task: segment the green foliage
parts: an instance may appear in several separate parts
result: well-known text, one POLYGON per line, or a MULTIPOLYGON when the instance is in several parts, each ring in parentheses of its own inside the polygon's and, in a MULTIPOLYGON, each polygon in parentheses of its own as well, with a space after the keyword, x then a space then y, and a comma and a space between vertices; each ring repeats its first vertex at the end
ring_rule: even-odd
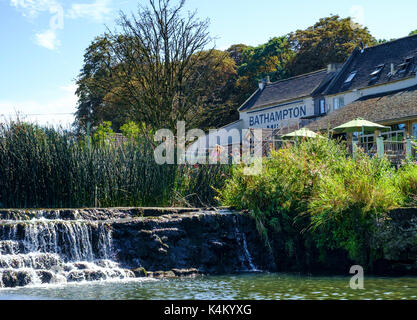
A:
POLYGON ((237 84, 239 86, 252 90, 256 87, 258 81, 269 75, 272 82, 286 78, 288 73, 286 67, 288 63, 295 53, 291 50, 286 36, 272 38, 266 43, 257 47, 248 47, 242 51, 242 64, 239 65, 238 70, 239 78, 237 84))
POLYGON ((415 30, 411 32, 410 31, 409 36, 416 35, 417 34, 417 30, 415 30))
MULTIPOLYGON (((20 122, 0 125, 0 207, 17 208, 43 207, 56 208, 92 207, 96 205, 103 207, 138 206, 169 206, 177 204, 202 205, 216 205, 213 187, 220 188, 228 174, 229 166, 201 166, 197 168, 187 166, 159 165, 155 163, 153 142, 145 136, 133 143, 119 145, 98 143, 85 143, 83 139, 76 139, 71 133, 50 128, 44 128, 20 122)), ((97 134, 101 137, 111 136, 110 122, 102 126, 97 134)))
POLYGON ((234 169, 232 176, 220 191, 220 198, 223 204, 250 211, 252 215, 264 225, 280 233, 281 240, 287 243, 287 254, 291 256, 291 251, 295 250, 294 244, 301 238, 305 243, 312 239, 319 250, 333 250, 343 248, 349 253, 350 258, 365 265, 371 262, 372 256, 370 241, 377 218, 393 208, 403 205, 406 198, 410 200, 417 195, 417 166, 413 164, 396 172, 387 160, 369 157, 360 152, 355 159, 348 157, 343 146, 336 141, 324 139, 312 139, 294 145, 290 145, 272 154, 272 158, 264 159, 262 174, 255 176, 245 176, 241 167, 234 169))
POLYGON ((136 140, 140 135, 142 131, 141 132, 140 126, 136 123, 132 121, 129 122, 121 126, 120 129, 121 133, 127 138, 136 140))
POLYGON ((297 53, 289 67, 291 74, 297 75, 321 69, 330 63, 344 63, 349 56, 356 47, 369 45, 370 46, 376 44, 376 41, 367 28, 354 23, 351 18, 340 18, 337 14, 333 16, 322 18, 315 24, 305 30, 298 30, 289 35, 289 41, 293 50, 297 53))
POLYGON ((111 126, 113 126, 112 125, 111 121, 104 121, 104 122, 100 124, 93 135, 95 142, 100 143, 107 144, 113 141, 113 137, 115 134, 111 126))
POLYGON ((398 170, 397 179, 397 183, 404 197, 404 202, 406 205, 413 206, 417 205, 417 163, 408 163, 403 166, 398 170))
POLYGON ((371 159, 367 156, 359 153, 355 160, 349 157, 341 160, 340 167, 323 172, 315 187, 314 193, 309 201, 308 211, 311 217, 311 224, 319 247, 325 247, 333 249, 342 247, 347 250, 352 259, 364 265, 370 263, 370 242, 376 219, 389 210, 398 206, 402 203, 402 195, 395 183, 395 172, 388 161, 375 158, 371 159))

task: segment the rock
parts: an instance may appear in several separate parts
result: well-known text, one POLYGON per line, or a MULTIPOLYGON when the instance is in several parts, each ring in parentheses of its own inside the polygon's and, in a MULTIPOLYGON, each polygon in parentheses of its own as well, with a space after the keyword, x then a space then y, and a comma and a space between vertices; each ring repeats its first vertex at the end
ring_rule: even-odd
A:
POLYGON ((135 277, 137 278, 142 277, 147 277, 147 271, 142 267, 134 269, 131 271, 133 272, 135 277))
POLYGON ((76 270, 77 271, 72 271, 68 274, 67 279, 67 281, 72 282, 80 282, 85 280, 85 276, 84 272, 76 270))
POLYGON ((18 286, 18 282, 17 273, 16 271, 8 270, 7 270, 3 272, 2 280, 4 288, 5 287, 14 287, 18 286))
MULTIPOLYGON (((88 281, 94 281, 103 280, 107 278, 106 274, 103 271, 99 270, 89 270, 85 271, 85 279, 88 281)), ((119 278, 121 274, 118 274, 119 278)))
POLYGON ((86 263, 74 263, 74 265, 73 263, 74 267, 80 270, 83 270, 88 269, 88 264, 86 263))
POLYGON ((229 212, 225 214, 212 211, 198 211, 194 212, 184 212, 180 214, 163 215, 156 219, 144 218, 122 221, 115 221, 112 225, 114 246, 117 252, 117 257, 121 264, 126 266, 133 270, 139 267, 143 267, 149 272, 155 272, 155 277, 164 276, 159 270, 186 269, 196 269, 203 273, 212 273, 217 274, 238 272, 245 268, 247 259, 242 243, 241 236, 246 234, 248 251, 252 254, 252 260, 258 269, 263 270, 274 271, 274 259, 266 247, 264 241, 256 228, 256 222, 249 216, 229 212), (238 236, 236 230, 246 230, 238 236))
POLYGON ((174 272, 170 271, 156 271, 152 272, 148 272, 148 277, 157 278, 174 278, 175 276, 174 272))
POLYGON ((43 283, 41 284, 47 283, 51 283, 54 277, 53 273, 51 271, 45 270, 39 270, 35 272, 41 281, 43 283))
POLYGON ((172 272, 176 275, 174 276, 181 277, 194 277, 200 274, 200 273, 197 269, 193 268, 189 268, 191 269, 172 269, 172 272))

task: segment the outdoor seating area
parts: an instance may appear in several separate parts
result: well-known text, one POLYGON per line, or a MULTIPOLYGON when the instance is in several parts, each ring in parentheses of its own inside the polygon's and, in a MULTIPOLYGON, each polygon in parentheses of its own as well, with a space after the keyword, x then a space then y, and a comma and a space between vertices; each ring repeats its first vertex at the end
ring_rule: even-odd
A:
MULTIPOLYGON (((372 157, 377 156, 382 157, 384 156, 394 164, 398 165, 407 158, 412 158, 416 156, 415 144, 407 134, 405 130, 400 130, 392 131, 390 126, 385 126, 360 118, 356 118, 332 129, 328 131, 329 135, 333 137, 342 137, 342 143, 345 143, 349 154, 354 157, 356 152, 360 150, 368 154, 372 157)), ((289 133, 281 135, 270 135, 264 142, 265 155, 268 156, 271 149, 276 150, 283 147, 286 143, 295 143, 301 139, 309 139, 324 138, 324 135, 319 134, 307 128, 302 128, 289 133)))

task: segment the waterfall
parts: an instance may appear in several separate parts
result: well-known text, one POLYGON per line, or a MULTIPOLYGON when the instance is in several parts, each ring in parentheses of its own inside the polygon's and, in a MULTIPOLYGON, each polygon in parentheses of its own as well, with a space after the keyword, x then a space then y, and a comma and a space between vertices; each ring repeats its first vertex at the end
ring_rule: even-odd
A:
POLYGON ((116 261, 112 246, 112 231, 110 225, 103 221, 46 219, 42 218, 27 220, 0 220, 0 287, 10 287, 54 283, 133 278, 135 274, 129 270, 121 268, 116 261))
POLYGON ((259 271, 256 267, 253 261, 253 259, 248 249, 247 244, 246 236, 244 232, 240 232, 238 225, 237 217, 233 216, 234 225, 236 238, 241 246, 243 251, 243 255, 244 259, 242 261, 242 255, 239 255, 239 258, 244 266, 245 264, 247 269, 246 271, 253 271, 251 272, 259 271))

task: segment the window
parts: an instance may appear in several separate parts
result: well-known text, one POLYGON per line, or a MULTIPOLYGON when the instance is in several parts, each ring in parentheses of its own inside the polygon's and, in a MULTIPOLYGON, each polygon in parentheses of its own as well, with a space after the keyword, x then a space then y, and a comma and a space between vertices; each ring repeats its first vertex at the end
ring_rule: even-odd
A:
POLYGON ((339 101, 339 99, 337 98, 333 98, 333 106, 334 110, 336 110, 340 108, 339 101))
POLYGON ((339 97, 333 98, 333 106, 334 110, 338 110, 340 108, 344 106, 344 97, 342 96, 343 97, 339 97))
POLYGON ((324 114, 326 113, 326 109, 325 100, 323 99, 321 99, 319 103, 320 107, 320 114, 324 114))
POLYGON ((407 69, 409 65, 409 61, 408 63, 406 62, 407 63, 403 63, 398 66, 398 73, 404 73, 407 69))
POLYGON ((342 96, 343 97, 339 97, 339 103, 340 107, 344 107, 345 103, 344 101, 344 97, 342 96))
POLYGON ((412 134, 415 139, 417 136, 417 123, 413 123, 412 126, 412 134))
POLYGON ((357 71, 352 71, 354 72, 351 72, 345 81, 344 84, 348 84, 353 80, 357 73, 357 71))
POLYGON ((371 80, 375 80, 381 72, 383 69, 385 65, 384 64, 380 64, 382 65, 377 66, 374 71, 370 74, 371 78, 371 80))
POLYGON ((411 63, 413 59, 413 57, 407 57, 404 62, 398 65, 398 73, 402 73, 406 72, 411 63))

